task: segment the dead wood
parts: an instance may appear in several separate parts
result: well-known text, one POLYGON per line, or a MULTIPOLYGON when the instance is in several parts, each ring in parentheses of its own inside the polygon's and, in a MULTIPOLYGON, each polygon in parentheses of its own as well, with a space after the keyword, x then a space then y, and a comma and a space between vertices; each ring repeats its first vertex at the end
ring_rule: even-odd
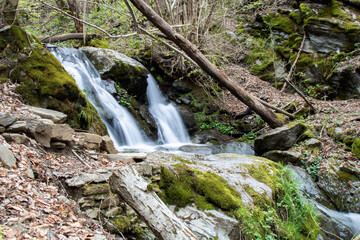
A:
POLYGON ((175 239, 190 240, 199 240, 185 225, 160 199, 155 192, 147 190, 148 183, 141 177, 132 165, 126 165, 120 170, 114 172, 110 178, 110 185, 113 191, 118 194, 119 197, 135 210, 139 216, 147 225, 152 231, 158 239, 163 240, 175 239))

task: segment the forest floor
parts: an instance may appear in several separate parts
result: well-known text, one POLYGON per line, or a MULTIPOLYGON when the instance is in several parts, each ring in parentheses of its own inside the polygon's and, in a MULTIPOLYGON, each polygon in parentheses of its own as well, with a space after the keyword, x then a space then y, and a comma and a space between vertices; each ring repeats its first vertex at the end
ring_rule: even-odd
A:
MULTIPOLYGON (((9 239, 111 239, 115 238, 104 230, 97 222, 87 219, 80 211, 76 203, 68 198, 66 191, 59 180, 55 177, 54 172, 78 169, 78 171, 93 171, 102 167, 119 167, 121 163, 110 162, 101 154, 94 158, 88 151, 82 151, 78 153, 88 166, 78 160, 76 156, 70 151, 61 154, 54 151, 48 151, 39 146, 34 139, 26 145, 12 143, 8 145, 0 135, 0 144, 6 144, 18 160, 17 168, 8 169, 0 167, 0 238, 9 239)), ((343 156, 344 161, 353 161, 360 164, 359 160, 350 151, 346 151, 342 145, 336 143, 327 134, 327 130, 331 127, 339 127, 345 132, 351 132, 360 138, 360 100, 324 101, 312 99, 311 100, 318 112, 301 121, 311 125, 319 130, 319 139, 322 143, 322 154, 326 155, 339 154, 343 156)), ((276 106, 283 108, 292 102, 304 103, 300 97, 293 94, 281 92, 266 82, 262 81, 237 65, 231 65, 223 70, 234 80, 252 94, 276 106)), ((14 92, 15 84, 3 83, 0 87, 2 93, 1 97, 0 112, 26 115, 23 100, 14 92)), ((225 90, 223 100, 228 111, 239 114, 248 108, 225 90)), ((78 140, 75 135, 74 141, 78 140)), ((268 126, 265 130, 269 130, 268 126)))

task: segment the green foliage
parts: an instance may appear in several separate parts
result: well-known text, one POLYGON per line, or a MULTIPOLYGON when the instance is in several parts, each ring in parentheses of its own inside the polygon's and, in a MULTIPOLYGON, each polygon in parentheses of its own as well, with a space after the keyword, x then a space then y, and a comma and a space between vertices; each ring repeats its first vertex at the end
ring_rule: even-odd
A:
POLYGON ((118 102, 123 106, 129 109, 133 108, 132 107, 132 105, 129 101, 133 98, 135 98, 135 96, 133 96, 129 95, 125 89, 121 88, 119 84, 117 83, 115 83, 115 87, 117 91, 118 97, 118 102))
MULTIPOLYGON (((319 229, 318 227, 317 216, 312 205, 304 199, 304 197, 299 194, 299 190, 294 182, 292 182, 288 170, 283 169, 278 172, 274 178, 277 187, 274 189, 275 195, 274 194, 275 203, 265 202, 259 205, 259 200, 254 206, 246 208, 240 208, 233 212, 233 214, 239 221, 242 234, 244 234, 244 239, 316 239, 319 229)), ((259 193, 257 198, 264 198, 259 193)))
POLYGON ((248 132, 250 133, 245 134, 239 138, 237 139, 236 140, 236 141, 241 142, 254 143, 256 136, 256 134, 252 131, 248 132))
POLYGON ((200 122, 199 125, 199 130, 206 130, 215 129, 221 132, 221 133, 229 135, 235 133, 236 131, 236 129, 232 126, 222 123, 218 121, 216 121, 214 122, 208 123, 204 122, 200 122))
POLYGON ((306 169, 310 176, 315 180, 317 179, 317 175, 320 169, 320 165, 323 160, 321 156, 316 154, 314 155, 307 151, 304 151, 302 155, 302 167, 306 169))

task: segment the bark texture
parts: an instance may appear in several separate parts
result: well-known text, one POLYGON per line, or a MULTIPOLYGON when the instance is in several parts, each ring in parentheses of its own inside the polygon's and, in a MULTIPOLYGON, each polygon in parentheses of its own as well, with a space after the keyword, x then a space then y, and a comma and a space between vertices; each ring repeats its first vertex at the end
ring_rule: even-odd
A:
POLYGON ((218 82, 219 84, 228 89, 231 93, 261 116, 261 118, 269 124, 273 128, 279 127, 283 125, 277 118, 274 113, 263 105, 247 92, 239 86, 232 80, 222 71, 215 66, 199 51, 195 45, 178 33, 166 22, 154 11, 142 0, 130 0, 138 10, 142 12, 147 18, 150 21, 162 32, 181 49, 192 59, 198 64, 201 69, 202 69, 218 82))
MULTIPOLYGON (((77 39, 79 40, 83 40, 84 36, 84 34, 82 33, 66 33, 68 34, 64 34, 41 39, 41 42, 46 43, 60 42, 64 41, 77 39)), ((101 36, 94 34, 87 34, 86 36, 86 40, 88 41, 92 39, 98 38, 99 40, 101 37, 101 36)))
POLYGON ((127 165, 119 171, 114 172, 110 178, 110 183, 112 190, 117 193, 120 198, 133 208, 152 231, 158 239, 163 240, 177 239, 182 240, 199 240, 185 225, 161 200, 156 194, 155 192, 147 190, 147 183, 137 172, 132 165, 127 165))

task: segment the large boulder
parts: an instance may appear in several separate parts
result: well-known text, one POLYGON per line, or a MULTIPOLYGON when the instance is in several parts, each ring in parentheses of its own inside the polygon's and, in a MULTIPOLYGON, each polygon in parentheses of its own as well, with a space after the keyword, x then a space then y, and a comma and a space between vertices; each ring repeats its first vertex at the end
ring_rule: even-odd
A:
POLYGON ((260 155, 264 154, 266 152, 273 150, 287 150, 293 146, 301 137, 305 132, 307 128, 304 124, 300 123, 291 123, 286 125, 272 130, 256 138, 254 144, 255 152, 260 155))
POLYGON ((90 47, 86 47, 81 49, 86 55, 100 73, 103 79, 111 79, 122 88, 126 89, 129 94, 142 98, 146 93, 147 79, 148 71, 145 67, 135 60, 124 55, 114 50, 109 49, 105 49, 90 47))
POLYGON ((13 25, 7 29, 0 32, 0 49, 5 49, 0 54, 2 61, 2 67, 0 73, 1 76, 8 77, 15 82, 20 83, 16 89, 28 104, 38 107, 47 108, 62 112, 68 116, 67 121, 72 127, 77 128, 90 129, 101 134, 106 133, 106 128, 93 106, 87 101, 86 97, 79 89, 75 81, 65 70, 58 60, 48 51, 42 46, 40 41, 30 34, 27 33, 18 26, 13 25))

